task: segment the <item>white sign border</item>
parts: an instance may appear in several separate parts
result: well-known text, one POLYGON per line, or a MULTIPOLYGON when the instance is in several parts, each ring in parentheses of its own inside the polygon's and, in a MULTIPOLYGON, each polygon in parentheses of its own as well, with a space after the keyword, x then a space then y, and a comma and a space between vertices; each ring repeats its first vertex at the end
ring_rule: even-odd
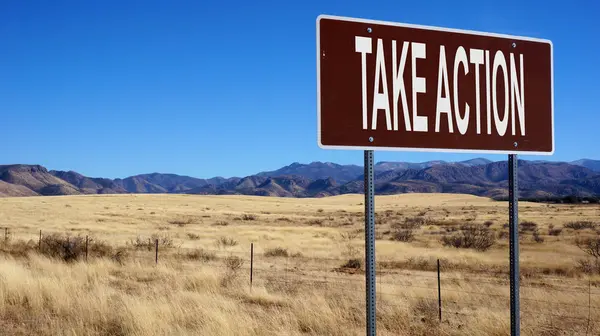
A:
POLYGON ((550 156, 554 154, 555 150, 554 106, 554 58, 553 45, 552 40, 536 38, 503 34, 459 29, 394 22, 340 16, 321 14, 316 18, 316 32, 317 96, 317 136, 318 146, 322 149, 345 150, 370 150, 385 151, 406 152, 410 151, 417 152, 469 153, 496 154, 513 154, 550 156), (393 147, 359 146, 343 146, 323 145, 321 137, 321 72, 320 61, 321 57, 320 52, 320 19, 329 19, 341 21, 383 25, 428 30, 492 37, 547 43, 550 45, 551 83, 551 119, 552 141, 552 150, 548 152, 523 151, 515 150, 490 150, 468 149, 423 148, 393 147))

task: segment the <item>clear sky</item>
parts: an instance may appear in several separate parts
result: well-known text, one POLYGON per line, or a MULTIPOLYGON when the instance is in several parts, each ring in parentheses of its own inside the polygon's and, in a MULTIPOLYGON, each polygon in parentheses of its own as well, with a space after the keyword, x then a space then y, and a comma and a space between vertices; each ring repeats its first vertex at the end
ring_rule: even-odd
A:
MULTIPOLYGON (((362 152, 322 150, 316 145, 316 106, 315 21, 319 13, 529 36, 550 39, 554 43, 556 153, 550 157, 522 157, 528 159, 571 160, 582 158, 600 159, 600 23, 600 6, 597 1, 473 1, 167 1, 14 1, 0 3, 0 103, 1 141, 0 163, 34 163, 58 170, 74 170, 89 176, 118 177, 154 172, 175 173, 200 177, 223 176, 243 176, 297 162, 327 161, 362 164, 362 152)), ((501 161, 506 156, 399 152, 376 152, 376 161, 462 160, 479 156, 501 161)))

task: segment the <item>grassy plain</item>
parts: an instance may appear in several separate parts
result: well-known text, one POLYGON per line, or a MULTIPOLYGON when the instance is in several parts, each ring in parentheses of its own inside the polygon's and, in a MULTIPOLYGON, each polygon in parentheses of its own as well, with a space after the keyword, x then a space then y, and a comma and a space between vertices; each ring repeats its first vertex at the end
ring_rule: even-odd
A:
MULTIPOLYGON (((317 199, 298 199, 232 196, 156 195, 94 195, 82 196, 0 198, 0 227, 8 227, 8 240, 0 244, 0 329, 8 335, 364 335, 364 267, 341 267, 354 258, 362 265, 363 249, 363 196, 349 195, 317 199), (44 238, 54 233, 91 237, 108 245, 108 257, 100 258, 90 251, 89 261, 65 262, 37 254, 36 249, 40 229, 44 238), (154 250, 146 248, 148 239, 160 238, 158 266, 154 262, 154 250), (254 244, 253 285, 249 284, 250 243, 254 244)), ((408 194, 377 197, 378 335, 509 335, 507 204, 473 196, 446 194, 408 194), (497 240, 490 249, 483 251, 442 246, 441 237, 456 234, 464 224, 487 226, 497 240), (443 320, 438 322, 436 263, 439 257, 442 267, 443 320), (392 239, 403 223, 415 221, 414 240, 403 242, 392 239)), ((578 237, 598 235, 600 212, 599 205, 551 205, 520 202, 520 220, 536 223, 523 228, 520 242, 522 282, 522 335, 600 335, 600 277, 584 273, 577 264, 588 256, 572 242, 578 237), (574 221, 595 221, 598 227, 575 230, 563 227, 574 221)))

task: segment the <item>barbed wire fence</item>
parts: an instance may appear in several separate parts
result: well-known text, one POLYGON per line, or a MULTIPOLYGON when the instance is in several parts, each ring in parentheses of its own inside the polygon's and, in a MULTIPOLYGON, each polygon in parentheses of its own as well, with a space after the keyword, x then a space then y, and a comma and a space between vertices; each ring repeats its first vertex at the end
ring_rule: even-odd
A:
MULTIPOLYGON (((197 264, 226 271, 235 268, 236 272, 247 274, 250 289, 258 283, 285 291, 300 286, 312 288, 321 287, 347 294, 344 298, 356 304, 365 304, 364 275, 360 266, 347 265, 349 260, 340 258, 308 257, 301 254, 290 254, 285 250, 257 253, 255 244, 248 245, 248 251, 236 251, 226 247, 215 249, 174 247, 159 239, 139 240, 141 246, 128 246, 136 252, 127 257, 131 260, 140 264, 155 265, 161 264, 161 256, 176 256, 168 259, 169 264, 175 262, 197 264), (237 263, 230 264, 226 261, 236 259, 237 263)), ((456 271, 446 272, 438 259, 437 272, 395 269, 391 271, 377 264, 377 297, 386 305, 410 310, 414 308, 409 300, 428 300, 429 313, 442 323, 476 317, 478 309, 493 309, 498 312, 504 311, 508 314, 509 303, 508 276, 469 273, 457 277, 456 271), (499 289, 505 290, 506 294, 498 294, 499 289)), ((542 276, 532 279, 525 279, 521 283, 521 315, 539 319, 544 318, 547 323, 535 327, 555 332, 564 332, 569 335, 597 335, 600 331, 600 288, 590 279, 582 279, 578 285, 572 283, 564 284, 565 280, 576 281, 572 278, 555 278, 547 276, 542 276)), ((31 233, 30 244, 41 250, 45 243, 44 238, 55 233, 41 231, 31 233)), ((93 258, 89 252, 89 235, 79 242, 85 242, 83 253, 87 262, 93 258)), ((11 242, 11 230, 4 227, 4 244, 11 242)), ((526 318, 521 322, 525 328, 528 322, 526 318)))

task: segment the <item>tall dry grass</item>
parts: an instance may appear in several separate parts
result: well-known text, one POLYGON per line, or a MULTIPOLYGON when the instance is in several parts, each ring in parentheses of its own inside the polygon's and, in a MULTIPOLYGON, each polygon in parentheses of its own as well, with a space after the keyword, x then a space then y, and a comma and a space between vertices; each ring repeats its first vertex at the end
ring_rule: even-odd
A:
MULTIPOLYGON (((362 197, 346 196, 315 200, 296 200, 250 197, 208 197, 161 195, 130 195, 118 196, 45 197, 0 199, 0 215, 10 232, 8 242, 0 244, 0 330, 6 335, 364 335, 364 275, 361 268, 341 269, 349 259, 362 260, 362 197), (60 254, 38 251, 37 238, 39 228, 50 241, 52 232, 81 236, 92 235, 98 242, 88 264, 81 258, 65 258, 60 254), (254 281, 251 289, 248 277, 249 242, 255 243, 254 281), (148 239, 161 238, 159 264, 154 266, 154 255, 148 239)), ((377 198, 378 335, 507 335, 508 327, 507 240, 498 238, 489 251, 444 247, 440 237, 454 234, 464 223, 485 225, 499 237, 505 222, 506 204, 469 196, 453 195, 403 195, 377 198), (436 259, 442 259, 443 322, 438 322, 436 259), (415 230, 411 242, 396 242, 393 237, 396 228, 415 230)), ((557 237, 548 233, 578 219, 593 222, 600 212, 598 207, 549 206, 523 203, 520 216, 533 223, 545 242, 536 242, 529 224, 522 234, 522 335, 600 335, 600 311, 591 307, 600 306, 599 276, 584 274, 576 262, 587 257, 573 242, 577 237, 597 235, 593 226, 566 228, 557 237)))

